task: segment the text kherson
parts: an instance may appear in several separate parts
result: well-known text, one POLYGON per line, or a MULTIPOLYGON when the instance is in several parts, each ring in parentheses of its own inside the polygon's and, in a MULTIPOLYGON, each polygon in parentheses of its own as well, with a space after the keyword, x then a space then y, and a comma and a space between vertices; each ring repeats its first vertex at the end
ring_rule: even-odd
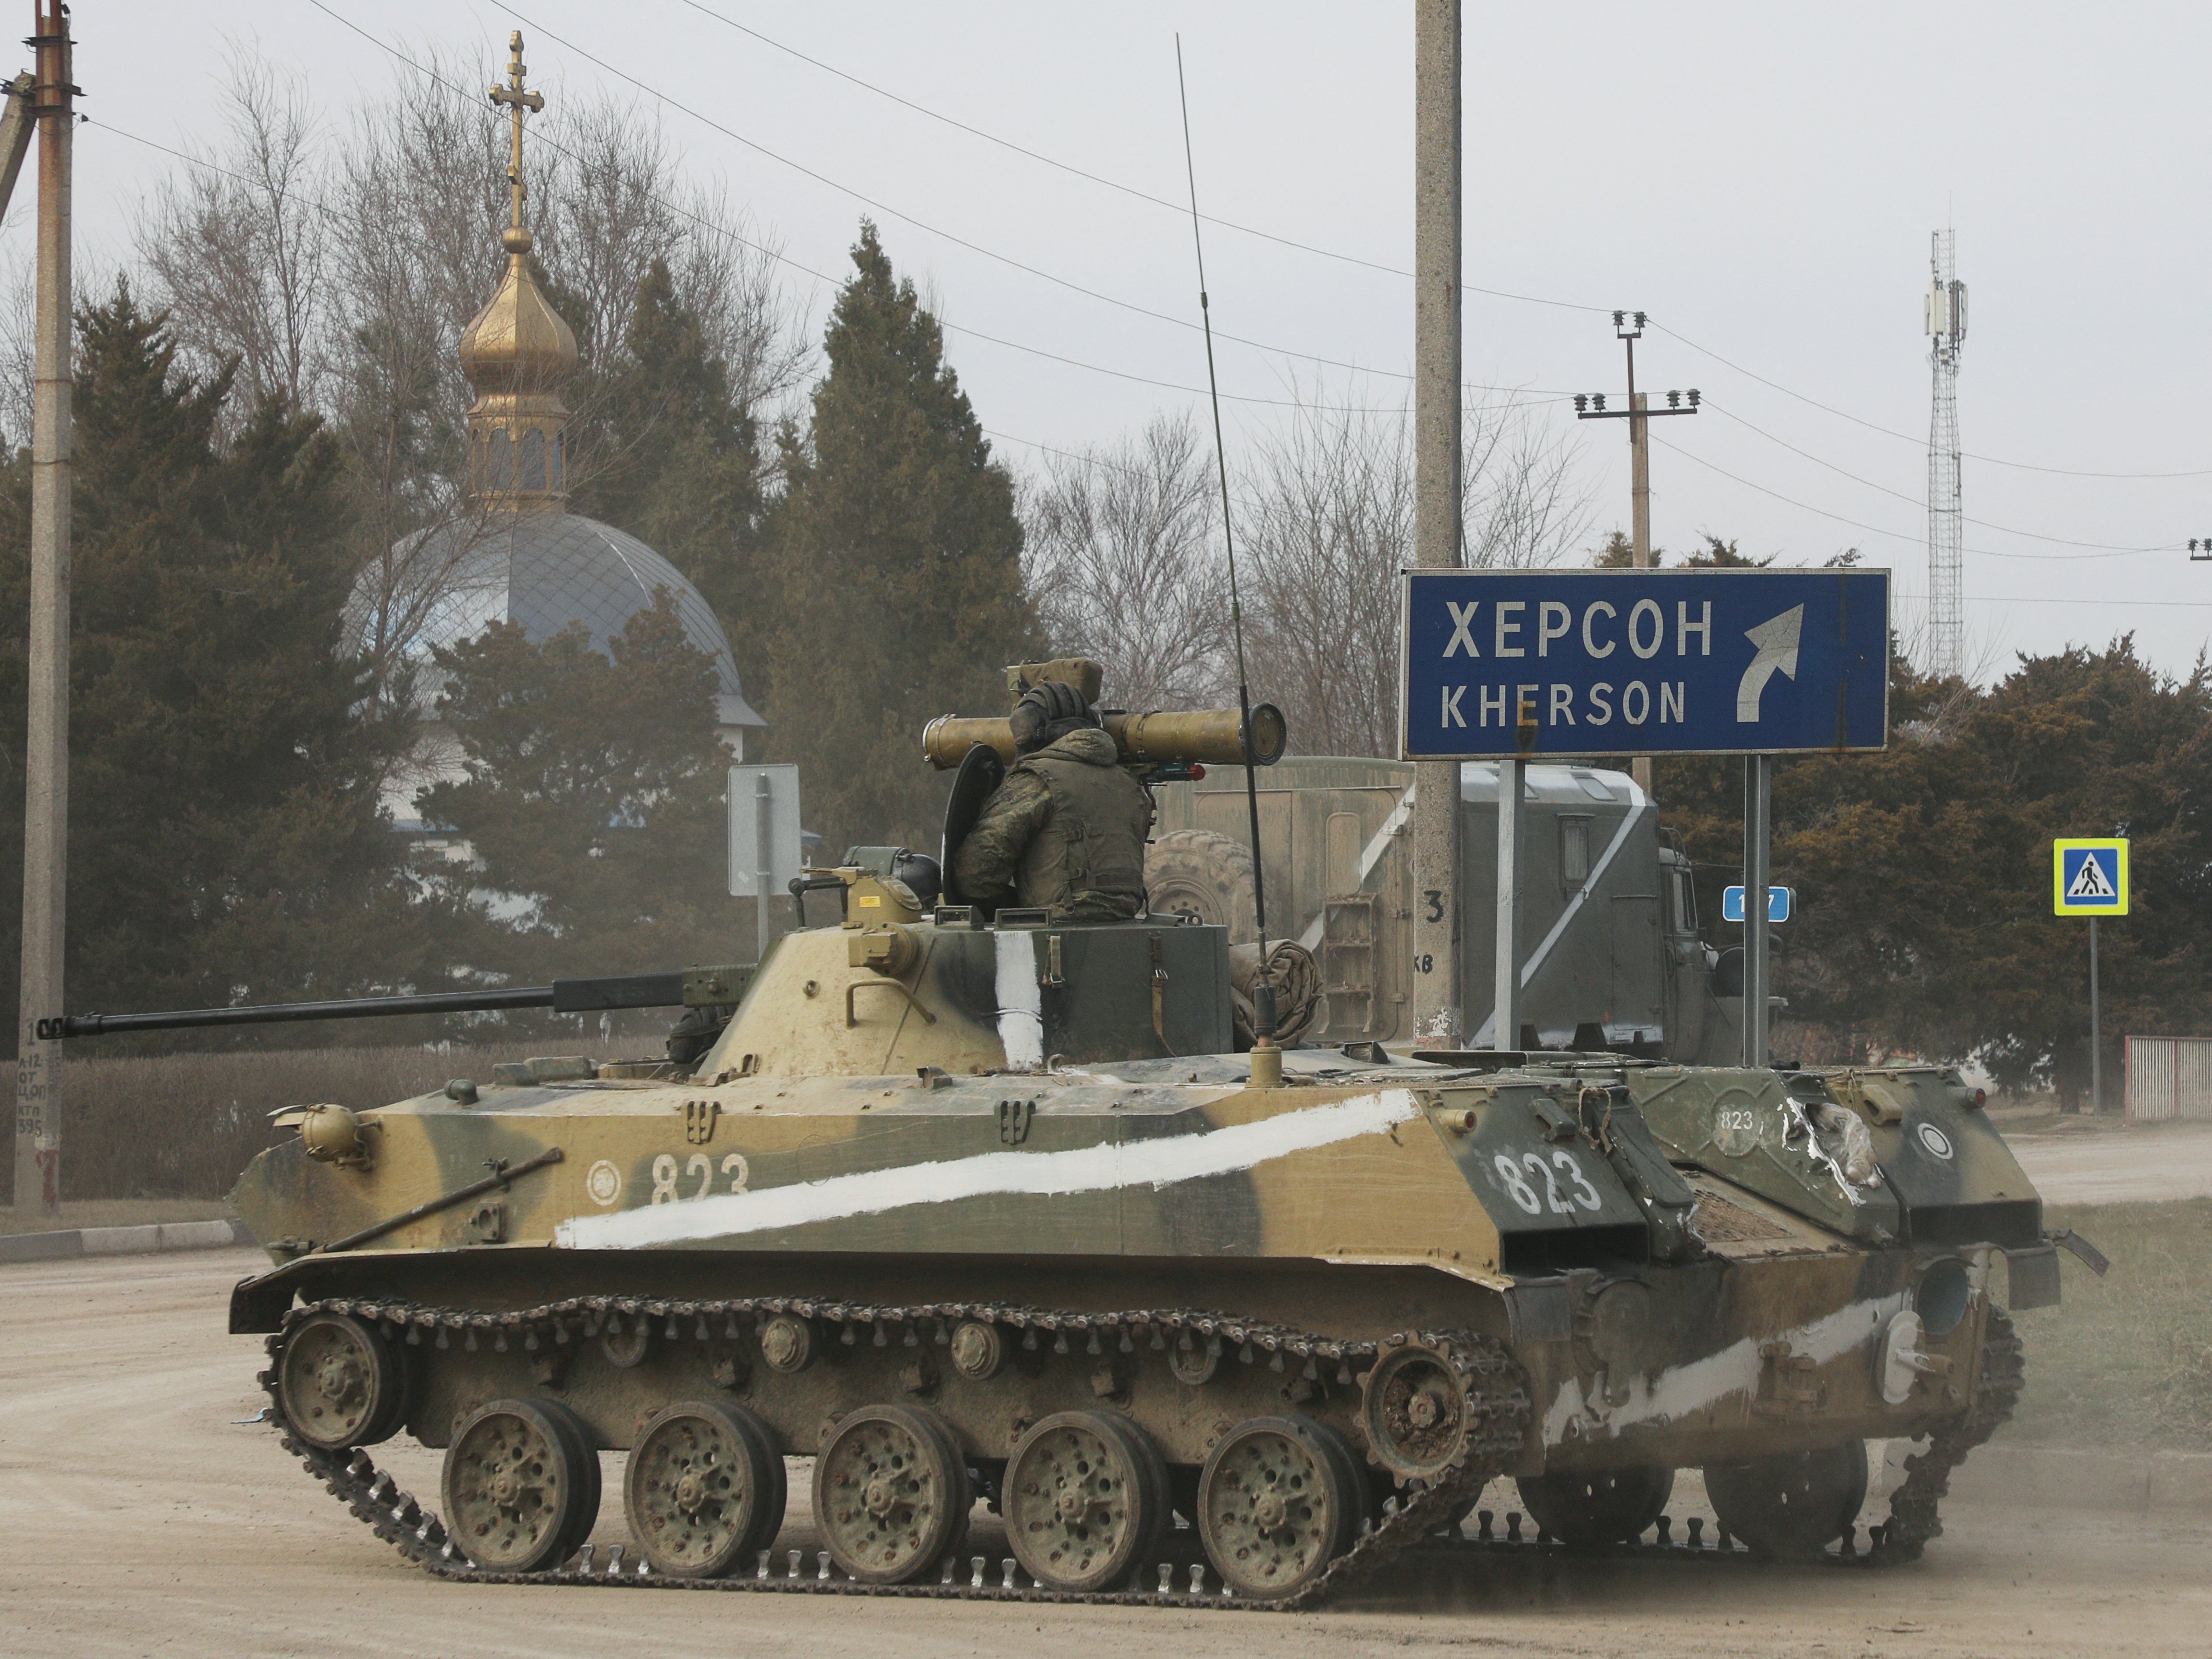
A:
POLYGON ((1466 684, 1442 687, 1439 725, 1445 728, 1498 727, 1586 725, 1601 728, 1617 718, 1632 726, 1641 726, 1655 717, 1660 724, 1681 723, 1686 719, 1686 681, 1646 681, 1639 680, 1623 682, 1598 681, 1583 688, 1582 705, 1577 708, 1577 687, 1560 683, 1466 684))

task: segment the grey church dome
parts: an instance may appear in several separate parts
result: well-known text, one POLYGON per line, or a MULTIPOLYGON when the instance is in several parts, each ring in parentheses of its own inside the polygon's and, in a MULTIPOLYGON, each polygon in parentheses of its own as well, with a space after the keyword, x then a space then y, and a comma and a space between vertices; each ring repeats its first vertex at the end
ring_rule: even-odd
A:
MULTIPOLYGON (((719 674, 719 725, 764 726, 765 723, 745 701, 735 660, 722 627, 702 595, 665 558, 633 536, 593 519, 553 510, 477 514, 404 540, 358 576, 347 609, 348 630, 355 646, 396 646, 426 663, 431 645, 449 646, 500 621, 517 624, 532 641, 545 639, 577 621, 586 626, 593 646, 605 652, 635 614, 651 607, 657 589, 669 589, 690 643, 713 658, 719 674)), ((426 673, 422 692, 426 713, 434 708, 444 677, 426 673)))

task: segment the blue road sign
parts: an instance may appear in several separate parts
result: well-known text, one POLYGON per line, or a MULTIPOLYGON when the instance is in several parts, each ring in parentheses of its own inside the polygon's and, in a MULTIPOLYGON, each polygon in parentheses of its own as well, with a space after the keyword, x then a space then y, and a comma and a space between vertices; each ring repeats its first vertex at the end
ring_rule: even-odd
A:
MULTIPOLYGON (((1769 887, 1768 891, 1768 919, 1771 923, 1784 923, 1790 919, 1794 906, 1794 889, 1784 887, 1769 887)), ((1723 921, 1728 923, 1741 923, 1746 918, 1746 888, 1740 885, 1724 887, 1723 893, 1723 921)))
POLYGON ((1879 570, 1489 571, 1421 569, 1404 573, 1401 744, 1406 759, 1439 759, 1880 749, 1887 746, 1889 572, 1879 570))
POLYGON ((2129 841, 2124 838, 2056 839, 2053 844, 2054 912, 2059 915, 2127 915, 2130 911, 2129 841))

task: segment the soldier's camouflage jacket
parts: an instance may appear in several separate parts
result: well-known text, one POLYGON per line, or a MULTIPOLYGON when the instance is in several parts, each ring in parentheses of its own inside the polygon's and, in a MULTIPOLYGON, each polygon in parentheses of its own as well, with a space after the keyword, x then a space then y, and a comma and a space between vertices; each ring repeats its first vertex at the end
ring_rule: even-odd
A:
POLYGON ((1134 917, 1144 908, 1144 849, 1154 815, 1149 792, 1120 765, 1116 743, 1101 730, 1080 728, 1014 765, 954 857, 953 876, 962 892, 988 902, 1048 907, 1055 919, 1104 921, 1134 917))

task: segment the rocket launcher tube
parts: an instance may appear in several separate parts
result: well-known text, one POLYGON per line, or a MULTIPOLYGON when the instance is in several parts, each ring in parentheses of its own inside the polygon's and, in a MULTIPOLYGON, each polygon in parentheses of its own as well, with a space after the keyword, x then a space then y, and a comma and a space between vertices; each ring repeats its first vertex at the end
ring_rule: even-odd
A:
MULTIPOLYGON (((1104 729, 1115 740, 1123 761, 1131 763, 1239 765, 1244 762, 1238 710, 1228 708, 1202 711, 1108 711, 1102 717, 1104 729)), ((923 735, 923 751, 933 766, 943 771, 957 767, 975 744, 991 748, 1010 766, 1017 758, 1010 718, 942 716, 927 724, 923 735)), ((1254 759, 1259 765, 1273 765, 1286 748, 1286 724, 1275 705, 1256 703, 1250 711, 1254 759)))

